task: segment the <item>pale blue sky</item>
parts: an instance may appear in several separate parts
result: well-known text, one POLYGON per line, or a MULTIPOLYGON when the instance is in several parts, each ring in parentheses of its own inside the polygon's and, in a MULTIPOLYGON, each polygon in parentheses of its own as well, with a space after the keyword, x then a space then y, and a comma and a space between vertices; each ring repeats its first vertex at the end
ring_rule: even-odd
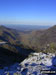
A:
POLYGON ((18 24, 33 25, 52 25, 56 24, 56 0, 0 0, 0 24, 18 24))

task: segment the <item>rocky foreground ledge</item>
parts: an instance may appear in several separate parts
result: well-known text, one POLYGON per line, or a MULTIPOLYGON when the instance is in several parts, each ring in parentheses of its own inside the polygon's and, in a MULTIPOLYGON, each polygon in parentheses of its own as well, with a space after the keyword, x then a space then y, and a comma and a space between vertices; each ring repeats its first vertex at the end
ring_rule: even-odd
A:
POLYGON ((3 75, 48 75, 49 73, 48 72, 50 71, 50 73, 52 72, 53 74, 52 75, 56 75, 56 73, 55 73, 56 71, 55 71, 56 70, 56 57, 55 54, 52 54, 52 53, 47 53, 46 55, 45 53, 41 53, 41 52, 40 53, 32 53, 28 56, 28 58, 25 59, 23 62, 20 63, 21 64, 17 63, 13 65, 8 68, 8 67, 5 67, 2 71, 0 70, 0 73, 2 75, 3 72, 3 75), (46 72, 45 72, 46 71, 46 72), (45 72, 45 73, 44 72, 45 72))

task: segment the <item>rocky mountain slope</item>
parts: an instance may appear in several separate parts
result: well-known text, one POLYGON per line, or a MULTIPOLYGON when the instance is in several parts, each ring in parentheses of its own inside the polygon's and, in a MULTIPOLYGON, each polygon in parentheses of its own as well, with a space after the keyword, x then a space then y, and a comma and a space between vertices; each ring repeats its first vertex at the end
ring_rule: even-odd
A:
POLYGON ((15 75, 56 75, 56 58, 55 54, 50 53, 44 54, 46 53, 40 53, 42 52, 38 53, 34 52, 36 53, 32 53, 27 57, 29 58, 27 58, 19 64, 20 63, 17 63, 9 67, 10 68, 7 67, 2 70, 1 69, 1 74, 4 74, 7 75, 5 74, 10 75, 8 74, 15 75))

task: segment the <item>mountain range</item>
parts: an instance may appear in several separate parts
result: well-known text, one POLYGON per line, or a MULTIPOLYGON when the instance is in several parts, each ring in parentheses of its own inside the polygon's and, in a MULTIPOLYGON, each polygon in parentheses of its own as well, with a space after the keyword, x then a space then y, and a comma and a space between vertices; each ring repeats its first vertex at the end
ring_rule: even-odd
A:
POLYGON ((9 25, 4 25, 4 26, 14 29, 22 31, 26 31, 37 30, 43 29, 47 29, 52 26, 48 25, 50 26, 40 25, 20 25, 8 24, 9 25))
MULTIPOLYGON (((20 30, 16 30, 16 29, 9 28, 4 26, 0 26, 0 41, 4 41, 8 43, 4 45, 2 45, 3 48, 10 49, 11 51, 13 51, 13 52, 18 52, 19 51, 20 52, 21 49, 23 49, 23 52, 24 50, 26 51, 27 50, 31 51, 32 49, 33 51, 37 51, 38 52, 38 51, 41 51, 46 48, 49 45, 49 48, 52 46, 53 47, 54 46, 55 47, 56 44, 56 25, 54 25, 54 26, 47 29, 40 29, 40 30, 31 30, 31 31, 20 31, 20 30), (19 47, 21 47, 19 48, 19 47), (25 50, 25 49, 27 49, 25 50)), ((48 51, 49 51, 49 50, 48 51)), ((52 52, 52 51, 51 52, 52 52)))

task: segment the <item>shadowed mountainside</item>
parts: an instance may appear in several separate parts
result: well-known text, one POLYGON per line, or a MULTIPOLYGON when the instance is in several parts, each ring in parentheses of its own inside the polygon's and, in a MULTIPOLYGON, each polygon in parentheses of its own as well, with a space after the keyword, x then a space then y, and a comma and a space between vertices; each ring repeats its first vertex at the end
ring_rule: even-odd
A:
POLYGON ((26 58, 26 57, 19 54, 20 53, 15 53, 7 49, 0 47, 0 68, 7 66, 11 66, 13 64, 17 62, 21 62, 22 60, 26 58))

